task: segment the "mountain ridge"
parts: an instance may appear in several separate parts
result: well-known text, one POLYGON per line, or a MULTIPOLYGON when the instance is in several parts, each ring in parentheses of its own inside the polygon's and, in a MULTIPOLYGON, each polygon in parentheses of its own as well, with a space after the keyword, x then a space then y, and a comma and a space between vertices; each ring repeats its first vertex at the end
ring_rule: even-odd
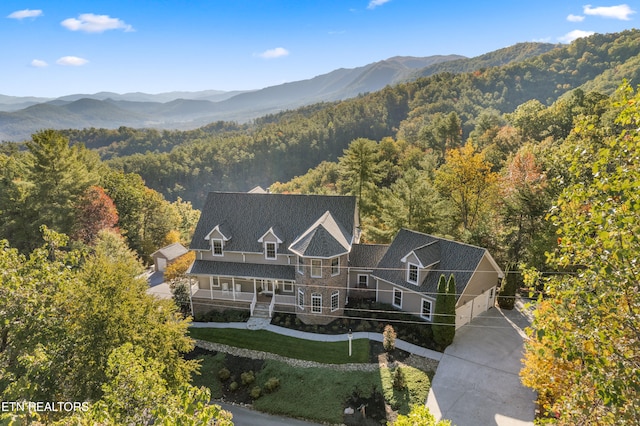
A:
MULTIPOLYGON (((77 129, 95 127, 116 128, 122 126, 139 128, 152 127, 162 129, 190 130, 219 120, 246 122, 261 116, 320 102, 335 102, 382 89, 386 86, 413 80, 452 61, 461 64, 475 60, 458 55, 436 55, 427 57, 397 56, 355 68, 340 68, 312 78, 283 84, 252 91, 234 91, 228 92, 213 90, 194 92, 168 92, 154 95, 137 92, 122 94, 102 91, 92 95, 79 94, 63 96, 55 99, 31 97, 24 98, 0 95, 0 141, 15 141, 26 140, 36 131, 44 128, 63 129, 77 129), (92 98, 91 113, 82 114, 73 103, 92 98), (33 109, 31 107, 44 104, 50 107, 33 109), (102 113, 97 112, 101 104, 104 108, 102 113)), ((480 56, 480 63, 487 66, 503 61, 501 51, 515 48, 519 53, 522 48, 513 46, 480 56)), ((528 43, 528 50, 521 55, 528 57, 552 49, 555 45, 540 43, 528 43)))

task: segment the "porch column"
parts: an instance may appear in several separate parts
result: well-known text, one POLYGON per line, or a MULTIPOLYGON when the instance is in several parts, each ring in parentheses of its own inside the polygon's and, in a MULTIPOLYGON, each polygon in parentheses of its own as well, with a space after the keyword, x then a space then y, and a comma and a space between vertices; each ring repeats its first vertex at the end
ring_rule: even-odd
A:
POLYGON ((210 277, 210 298, 213 299, 213 278, 215 277, 211 276, 210 277))
POLYGON ((236 300, 235 283, 235 277, 232 276, 231 279, 231 283, 233 295, 233 299, 234 301, 236 300))
POLYGON ((257 293, 256 279, 254 277, 253 281, 254 289, 254 295, 258 294, 257 293))

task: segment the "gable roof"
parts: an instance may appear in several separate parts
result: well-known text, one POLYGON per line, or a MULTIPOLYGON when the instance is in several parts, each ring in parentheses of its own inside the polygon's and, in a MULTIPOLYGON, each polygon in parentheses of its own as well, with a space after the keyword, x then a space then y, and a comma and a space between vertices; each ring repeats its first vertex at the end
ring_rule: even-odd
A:
POLYGON ((299 237, 290 245, 289 250, 300 256, 307 257, 332 257, 348 253, 351 249, 351 237, 335 220, 329 211, 327 211, 299 237))
MULTIPOLYGON (((435 297, 439 278, 443 274, 447 277, 453 273, 455 280, 457 298, 461 295, 475 271, 485 255, 489 255, 486 249, 401 228, 373 273, 374 276, 394 284, 435 297), (423 281, 417 286, 406 282, 406 264, 401 260, 413 251, 425 267, 438 262, 436 267, 427 273, 423 281)), ((502 272, 498 269, 498 274, 502 272)))
POLYGON ((168 260, 173 260, 187 253, 188 251, 182 244, 178 243, 173 243, 158 250, 151 254, 152 257, 156 257, 160 256, 168 260))
MULTIPOLYGON (((282 241, 280 253, 291 253, 289 246, 315 226, 319 229, 320 225, 341 245, 344 239, 350 244, 353 239, 353 233, 357 225, 356 205, 355 196, 340 196, 227 192, 210 192, 205 203, 189 249, 200 250, 210 250, 210 243, 204 239, 215 227, 224 224, 225 234, 231 237, 225 244, 225 250, 243 252, 263 252, 263 246, 257 241, 271 228, 277 231, 277 235, 282 241), (321 219, 330 211, 331 222, 327 217, 323 223, 321 219)), ((318 243, 322 236, 318 235, 318 243)))
POLYGON ((376 267, 390 246, 387 244, 353 244, 349 257, 349 265, 350 267, 366 269, 372 269, 376 267))

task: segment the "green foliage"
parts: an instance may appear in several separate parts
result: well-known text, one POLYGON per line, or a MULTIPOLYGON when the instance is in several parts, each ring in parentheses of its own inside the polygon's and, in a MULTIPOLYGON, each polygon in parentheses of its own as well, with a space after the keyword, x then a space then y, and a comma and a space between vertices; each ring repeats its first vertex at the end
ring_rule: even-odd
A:
POLYGON ((249 372, 245 372, 241 373, 241 381, 242 385, 247 386, 251 384, 255 381, 255 376, 253 371, 247 371, 249 372))
POLYGON ((249 393, 250 397, 254 400, 259 398, 262 394, 262 391, 260 387, 258 386, 256 386, 252 388, 249 393))
POLYGON ((270 377, 264 384, 264 388, 267 393, 271 393, 277 390, 280 386, 280 381, 278 378, 274 377, 270 377))
POLYGON ((501 308, 509 310, 513 309, 515 304, 515 299, 518 286, 518 275, 519 269, 513 265, 509 265, 506 269, 506 276, 498 294, 498 304, 501 308))
POLYGON ((230 372, 227 368, 223 368, 218 371, 218 376, 221 381, 225 381, 229 379, 231 376, 231 374, 230 372))
MULTIPOLYGON (((0 314, 0 390, 2 400, 57 401, 78 401, 106 399, 105 406, 114 412, 131 413, 128 408, 114 406, 111 396, 139 381, 135 377, 139 374, 158 384, 158 393, 164 394, 164 389, 172 395, 188 382, 197 364, 183 359, 182 354, 192 349, 192 340, 185 336, 188 323, 180 318, 172 302, 158 300, 146 294, 147 283, 135 277, 139 274, 139 263, 123 251, 116 255, 104 253, 99 242, 92 254, 67 249, 65 236, 43 228, 46 245, 36 249, 27 257, 3 242, 0 254, 0 314)), ((147 396, 131 391, 130 397, 137 400, 147 396)), ((49 420, 55 420, 62 413, 48 413, 49 420)), ((140 384, 146 390, 153 389, 145 384, 140 384)))
POLYGON ((435 418, 424 404, 417 404, 412 406, 411 411, 406 415, 399 415, 393 423, 393 426, 452 426, 449 420, 441 420, 436 422, 435 418))
POLYGON ((404 372, 402 368, 398 366, 395 370, 393 374, 393 388, 399 391, 402 391, 406 386, 406 381, 404 372))
POLYGON ((456 298, 455 280, 453 274, 447 280, 443 273, 439 280, 432 325, 434 341, 442 348, 445 348, 452 343, 455 335, 455 326, 456 314, 455 310, 456 298))
POLYGON ((351 142, 348 149, 344 150, 344 155, 340 158, 338 163, 342 185, 341 191, 346 194, 356 196, 361 211, 365 213, 372 210, 373 192, 381 176, 381 170, 378 161, 378 147, 375 141, 363 138, 358 138, 351 142))
POLYGON ((637 325, 640 321, 640 294, 637 290, 639 273, 637 255, 640 250, 640 134, 640 95, 625 84, 618 93, 613 108, 616 115, 616 129, 604 129, 594 126, 588 116, 579 120, 574 127, 575 138, 567 142, 573 146, 567 156, 572 182, 560 195, 550 217, 558 228, 558 247, 550 257, 548 266, 567 272, 547 279, 545 283, 545 293, 535 313, 533 328, 526 346, 525 367, 521 373, 524 383, 538 392, 540 405, 545 414, 557 416, 556 424, 573 424, 632 425, 640 423, 638 379, 640 375, 640 342, 637 325))
POLYGON ((229 386, 230 391, 234 392, 235 391, 239 388, 239 384, 235 381, 233 381, 229 386))

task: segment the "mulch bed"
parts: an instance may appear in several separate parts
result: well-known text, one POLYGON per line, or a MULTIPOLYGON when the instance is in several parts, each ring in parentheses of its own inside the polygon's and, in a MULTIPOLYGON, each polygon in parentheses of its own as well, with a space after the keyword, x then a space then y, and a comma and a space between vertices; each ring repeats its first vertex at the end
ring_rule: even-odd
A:
MULTIPOLYGON (((389 413, 390 408, 385 402, 381 389, 373 389, 370 396, 365 397, 357 388, 345 402, 343 406, 355 409, 353 414, 345 415, 343 421, 346 426, 362 425, 366 426, 383 424, 389 413)), ((256 376, 263 367, 265 360, 260 360, 235 356, 225 353, 225 367, 230 371, 230 378, 223 382, 221 399, 230 403, 248 405, 253 401, 249 393, 252 386, 241 386, 241 374, 252 370, 256 376), (235 391, 230 388, 234 380, 239 385, 235 391)), ((404 351, 396 349, 390 353, 385 352, 381 342, 370 341, 370 363, 390 364, 396 362, 403 363, 410 359, 411 355, 404 351)), ((205 355, 214 356, 218 353, 198 347, 184 356, 187 359, 195 359, 205 355)))

